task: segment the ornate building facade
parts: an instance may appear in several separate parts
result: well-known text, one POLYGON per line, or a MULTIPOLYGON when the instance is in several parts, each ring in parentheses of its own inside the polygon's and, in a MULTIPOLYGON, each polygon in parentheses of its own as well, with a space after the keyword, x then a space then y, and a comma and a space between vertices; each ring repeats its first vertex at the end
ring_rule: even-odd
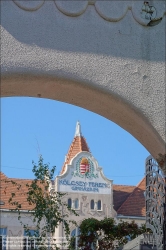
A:
MULTIPOLYGON (((79 225, 83 219, 93 217, 99 219, 104 219, 104 217, 111 217, 115 218, 117 214, 113 207, 113 181, 106 178, 103 173, 102 168, 99 166, 97 161, 90 152, 89 148, 85 139, 81 133, 80 123, 77 122, 75 135, 72 144, 71 144, 64 164, 61 171, 60 175, 56 177, 54 189, 59 192, 68 193, 64 198, 65 203, 67 203, 69 207, 76 210, 76 211, 79 216, 71 215, 69 219, 76 220, 77 224, 79 225)), ((60 228, 57 236, 61 236, 63 230, 60 228)), ((72 228, 72 232, 74 233, 75 228, 72 228)))
MULTIPOLYGON (((91 153, 85 138, 82 136, 80 123, 77 121, 75 135, 70 146, 60 173, 51 184, 51 188, 56 191, 66 193, 62 200, 69 205, 68 206, 75 210, 79 216, 70 215, 70 219, 76 221, 78 225, 80 224, 83 219, 92 217, 98 219, 103 219, 107 217, 115 218, 117 222, 120 220, 130 221, 134 220, 139 224, 145 223, 145 199, 144 195, 145 189, 145 177, 137 186, 117 185, 113 184, 113 181, 105 177, 102 168, 99 166, 97 161, 91 153)), ((10 236, 23 236, 25 235, 23 227, 19 224, 17 213, 10 211, 11 207, 8 203, 8 200, 11 194, 13 187, 10 181, 6 190, 6 185, 2 180, 12 180, 24 185, 32 180, 7 178, 2 172, 1 174, 1 221, 0 234, 10 236)), ((25 196, 18 195, 20 204, 22 202, 22 217, 24 218, 24 222, 28 224, 32 232, 36 230, 30 215, 27 212, 30 207, 25 196)), ((65 237, 62 224, 55 230, 55 237, 61 239, 65 237)), ((78 229, 71 225, 71 234, 73 235, 78 234, 78 229)), ((62 217, 66 209, 62 210, 62 217)))

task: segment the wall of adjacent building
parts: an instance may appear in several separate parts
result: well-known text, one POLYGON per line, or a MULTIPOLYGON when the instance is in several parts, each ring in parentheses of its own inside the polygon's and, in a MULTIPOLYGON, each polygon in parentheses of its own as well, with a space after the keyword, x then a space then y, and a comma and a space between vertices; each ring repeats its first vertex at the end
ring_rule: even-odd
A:
MULTIPOLYGON (((3 227, 7 228, 7 235, 10 236, 23 236, 24 234, 24 229, 22 225, 21 225, 19 220, 18 219, 18 214, 19 213, 8 210, 2 210, 1 209, 0 214, 1 227, 3 227)), ((24 223, 29 225, 29 229, 36 229, 36 227, 33 222, 32 219, 32 215, 30 213, 26 212, 22 212, 21 215, 21 219, 24 223)))

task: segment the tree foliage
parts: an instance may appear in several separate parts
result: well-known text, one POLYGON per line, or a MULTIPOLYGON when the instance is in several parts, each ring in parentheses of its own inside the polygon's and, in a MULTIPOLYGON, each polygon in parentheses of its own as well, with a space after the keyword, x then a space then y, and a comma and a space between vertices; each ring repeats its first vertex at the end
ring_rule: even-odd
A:
MULTIPOLYGON (((70 231, 69 227, 71 223, 77 224, 73 221, 69 220, 69 216, 71 213, 77 215, 74 210, 67 206, 68 205, 61 200, 65 195, 65 193, 56 192, 54 189, 50 189, 50 184, 53 178, 55 170, 55 166, 49 169, 49 164, 44 164, 42 156, 40 156, 37 164, 33 162, 33 167, 32 171, 36 178, 29 183, 26 183, 24 187, 16 182, 11 181, 14 186, 17 187, 17 190, 26 190, 25 196, 28 203, 31 207, 31 209, 27 211, 32 215, 32 220, 36 228, 36 232, 39 232, 40 237, 52 237, 55 232, 55 230, 61 223, 64 229, 66 238, 69 240, 70 231), (63 209, 63 214, 61 213, 63 209)), ((9 201, 10 205, 14 206, 13 210, 18 212, 18 218, 23 226, 28 235, 30 236, 29 224, 25 224, 24 218, 23 220, 22 216, 22 204, 16 200, 16 193, 12 192, 9 201)), ((58 248, 54 243, 54 249, 59 249, 58 248)), ((50 247, 46 249, 53 249, 50 247)))
POLYGON ((130 222, 126 222, 122 221, 121 222, 117 224, 113 218, 105 218, 102 220, 98 220, 94 218, 90 218, 83 220, 80 226, 79 244, 78 244, 81 249, 84 250, 90 250, 94 249, 103 250, 108 250, 106 249, 112 250, 116 249, 125 244, 130 240, 134 239, 135 238, 139 235, 143 233, 147 232, 145 225, 143 225, 140 227, 133 221, 129 223, 130 222))

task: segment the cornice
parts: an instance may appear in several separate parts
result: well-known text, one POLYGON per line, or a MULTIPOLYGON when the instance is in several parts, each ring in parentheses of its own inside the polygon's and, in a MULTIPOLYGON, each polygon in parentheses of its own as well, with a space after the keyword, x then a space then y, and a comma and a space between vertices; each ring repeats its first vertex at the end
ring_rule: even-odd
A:
MULTIPOLYGON (((129 10, 131 11, 134 19, 140 24, 146 26, 154 26, 160 22, 166 13, 166 5, 165 1, 151 1, 147 2, 135 0, 131 1, 121 0, 123 1, 115 1, 109 0, 105 1, 97 0, 81 0, 77 1, 73 0, 68 1, 66 0, 62 1, 56 0, 49 0, 54 2, 57 9, 62 13, 67 16, 72 17, 76 17, 81 15, 85 12, 89 5, 92 5, 100 17, 109 22, 117 22, 124 18, 129 10), (150 7, 153 13, 147 11, 150 7)), ((36 11, 40 9, 44 4, 48 0, 39 0, 35 1, 29 0, 13 0, 14 3, 21 9, 25 11, 36 11)))

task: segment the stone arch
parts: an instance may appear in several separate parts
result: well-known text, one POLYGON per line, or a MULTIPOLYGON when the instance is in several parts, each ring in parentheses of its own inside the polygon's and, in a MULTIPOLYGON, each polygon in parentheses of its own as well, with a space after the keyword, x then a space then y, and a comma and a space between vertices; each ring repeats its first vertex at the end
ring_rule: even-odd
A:
POLYGON ((1 96, 4 97, 20 96, 33 97, 46 98, 64 102, 78 106, 96 113, 114 122, 134 136, 156 159, 159 153, 164 153, 165 145, 163 141, 158 133, 151 124, 148 120, 137 108, 122 97, 117 95, 112 92, 108 92, 101 88, 93 86, 87 82, 83 82, 75 81, 71 79, 63 78, 52 76, 45 75, 23 74, 14 74, 2 77, 1 92, 1 96))
POLYGON ((48 98, 76 105, 94 112, 116 123, 130 133, 156 158, 160 152, 164 156, 166 147, 165 114, 166 107, 165 82, 165 30, 166 6, 165 1, 154 0, 153 3, 133 0, 129 1, 90 1, 65 1, 47 1, 43 0, 37 1, 2 1, 1 30, 2 37, 1 56, 1 73, 2 77, 1 86, 1 96, 26 96, 48 98), (152 7, 153 13, 148 11, 152 7))

